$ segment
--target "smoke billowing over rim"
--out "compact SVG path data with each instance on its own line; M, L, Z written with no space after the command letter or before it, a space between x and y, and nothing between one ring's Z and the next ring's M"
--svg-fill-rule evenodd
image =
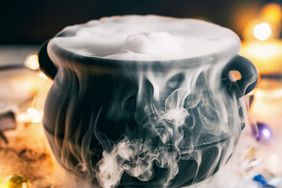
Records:
M83 62L85 64L93 64L97 65L98 61L104 64L110 64L110 66L117 63L127 64L131 64L135 63L142 64L162 63L179 62L186 62L186 64L195 64L194 62L201 63L209 63L222 61L226 61L225 57L232 57L238 53L240 48L240 40L238 36L232 31L226 28L204 21L193 19L176 18L157 16L152 15L146 16L142 16L130 15L128 16L121 16L115 17L103 18L99 20L95 20L88 22L84 24L76 25L67 27L60 32L57 36L50 40L48 47L49 54L55 53L64 58L68 60L79 62ZM222 39L228 39L224 45L224 40L221 41L221 47L216 50L209 46L210 48L210 52L196 55L190 55L186 57L185 55L175 56L171 51L172 56L169 59L170 52L164 53L163 57L164 56L168 56L166 58L162 58L157 56L148 59L144 58L144 59L136 57L122 57L118 58L105 56L101 56L93 54L87 53L82 53L79 51L77 51L65 44L75 39L78 32L82 29L86 29L91 26L92 22L94 23L99 22L105 20L115 20L131 19L136 18L140 19L143 18L148 19L150 18L164 20L172 20L176 22L179 21L185 22L197 25L203 25L208 28L210 27L212 31L206 31L207 33L212 32L217 33L214 31L223 32ZM211 41L215 40L214 44L219 43L221 39L216 33L215 35L215 39L208 39ZM83 41L79 42L81 47L87 49L92 47L87 47L87 43L85 46ZM214 36L210 33L210 37ZM88 43L92 43L90 38L90 42ZM200 34L201 36L205 34ZM192 34L191 38L194 36ZM184 65L189 66L191 65Z
M78 25L66 29L48 43L48 63L55 63L57 71L54 77L54 83L49 93L45 108L44 125L50 144L56 158L65 169L90 184L96 185L107 188L113 188L119 186L141 186L149 187L154 184L160 187L181 187L202 181L217 172L221 165L228 161L240 136L242 126L245 122L244 102L233 87L232 83L222 72L231 58L238 53L240 43L232 31L230 41L236 40L237 47L231 46L224 48L216 53L208 53L203 55L177 59L152 59L148 61L118 59L111 59L100 57L94 57L76 53L69 49L63 48L56 39L71 38L72 33L65 32L82 26Z

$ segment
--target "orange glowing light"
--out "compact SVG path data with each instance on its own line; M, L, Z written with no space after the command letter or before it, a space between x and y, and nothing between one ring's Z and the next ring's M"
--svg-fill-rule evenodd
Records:
M282 9L280 5L279 4L271 3L273 4L269 4L265 6L262 10L262 14L265 20L268 20L269 22L276 23L281 21L282 17Z
M262 22L264 23L260 23L255 26L253 30L253 34L255 38L259 40L264 41L270 38L272 34L272 30L270 24L266 22Z
M27 179L24 178L20 176L16 175L9 177L2 183L4 184L0 184L0 188L29 188L30 186L30 185Z
M40 65L39 67L39 65L38 56L34 54L32 55L30 55L26 58L24 63L27 68L33 70L39 70Z
M282 55L281 51L282 47L282 41L277 39L269 39L271 40L263 41L255 41L247 42L243 43L242 49L241 50L241 54L251 60L256 66L260 74L267 74L271 73L272 74L277 73L281 74L282 70L281 61L282 63Z
M255 18L247 24L242 34L244 39L250 41L254 39L256 40L263 41L271 39L279 38L282 25L282 9L281 5L274 3L270 3L272 4L268 4L261 9L258 14L256 18Z

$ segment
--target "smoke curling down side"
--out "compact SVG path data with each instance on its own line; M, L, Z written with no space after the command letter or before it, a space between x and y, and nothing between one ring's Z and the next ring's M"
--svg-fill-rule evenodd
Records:
M207 176L212 175L217 165L222 162L223 163L229 158L240 131L240 126L244 120L238 116L238 100L235 103L229 102L229 97L219 89L221 85L214 85L219 82L218 73L221 69L217 66L211 69L204 66L195 70L181 71L176 71L165 78L155 76L154 73L143 74L139 86L139 94L140 98L137 99L137 109L140 105L142 109L134 115L138 118L140 133L135 134L136 130L124 134L122 139L116 143L112 144L112 150L103 152L103 157L98 164L97 177L99 182L102 187L114 187L119 184L123 174L125 173L143 182L151 180L154 176L154 165L167 170L160 182L165 186L169 186L171 182L179 173L179 169L178 162L184 160L195 160L199 168L202 158L202 154L201 149L212 145L218 148L218 157L214 159L212 166L210 172ZM148 88L144 82L151 83L153 98L147 96ZM217 144L227 139L230 143L230 148L220 148L225 147L224 143ZM221 150L227 150L226 153L221 155ZM145 116L137 117L141 114L145 114ZM234 96L232 100L237 100Z
M158 74L153 69L149 71L140 71L139 75L127 72L125 78L112 78L113 84L109 86L113 92L107 106L101 106L98 111L91 111L91 106L88 113L83 110L84 115L89 114L90 119L80 120L73 130L71 124L66 123L64 130L65 135L63 140L47 134L52 148L57 159L65 169L79 177L90 184L84 187L93 185L109 188L135 183L147 186L157 184L167 187L175 187L182 184L200 181L213 174L230 156L239 136L244 118L239 116L238 110L245 106L234 96L230 96L220 84L220 76L221 64L214 65L204 64L200 67L186 70L180 69L170 70L164 74ZM70 111L66 116L73 117L72 109L76 108L75 101L66 100ZM133 87L128 87L128 80L131 80ZM60 135L58 128L55 135ZM82 129L87 126L87 131ZM208 160L211 164L205 164ZM83 93L88 91L79 91Z
M245 107L234 95L227 92L225 87L221 86L221 69L237 52L240 46L234 34L228 35L228 29L226 38L230 37L230 43L220 47L228 49L234 46L234 50L223 55L220 50L210 56L202 56L200 52L198 59L197 66L188 66L191 59L160 62L148 63L144 66L141 60L149 60L142 56L137 57L129 53L128 57L117 53L113 53L121 58L113 56L105 57L111 59L129 59L135 62L137 67L134 71L127 65L123 65L122 69L104 76L95 75L90 79L84 75L94 75L92 68L80 70L76 67L69 66L59 69L56 82L64 83L64 94L57 94L60 99L56 104L60 103L56 109L58 116L54 118L56 127L52 135L46 132L55 156L63 167L86 182L83 187L94 185L109 188L121 186L166 187L180 187L201 181L216 172L220 165L224 164L230 156L239 137L241 126L244 122L244 117L239 115L238 111ZM147 32L129 36L126 41L125 46L140 55L148 53L150 60L163 60L158 52L151 57L149 53L152 41L146 41L152 36L157 41L156 45L161 45L161 40L152 33ZM185 61L187 68L176 65L177 61ZM169 57L164 57L165 61L177 53L185 53L175 47L176 53ZM134 46L139 39L142 40L142 46ZM163 48L162 50L171 52L170 49ZM57 89L59 85L54 85L53 90ZM160 38L167 35L162 32ZM66 114L64 117L59 114ZM204 49L204 54L208 55Z

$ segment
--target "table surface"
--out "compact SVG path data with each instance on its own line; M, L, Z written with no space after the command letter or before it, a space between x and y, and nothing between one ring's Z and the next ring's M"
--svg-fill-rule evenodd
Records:
M31 54L36 54L39 48L39 46L0 46L0 65L7 64L22 64L27 56Z

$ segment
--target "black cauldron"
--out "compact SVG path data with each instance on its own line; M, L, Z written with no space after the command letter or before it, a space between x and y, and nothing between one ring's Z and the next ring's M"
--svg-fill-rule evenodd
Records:
M241 100L243 96L251 91L255 86L257 79L256 69L248 60L240 56L232 57L228 60L224 59L226 52L200 57L169 61L133 61L104 59L79 55L62 48L51 40L46 42L40 49L39 56L41 70L54 80L46 101L44 117L44 128L55 157L66 170L75 175L96 185L107 187L119 186L124 187L182 187L201 181L214 174L230 157L244 125L244 104ZM241 80L230 80L229 72L233 70L239 71L241 75ZM57 36L65 37L64 32Z

